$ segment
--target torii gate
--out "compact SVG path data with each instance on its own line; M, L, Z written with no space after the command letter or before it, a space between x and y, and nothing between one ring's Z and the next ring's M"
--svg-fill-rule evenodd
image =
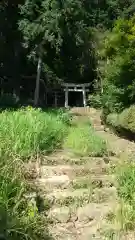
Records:
M85 108L87 104L86 96L86 92L89 92L89 88L91 84L91 83L78 84L70 83L65 83L61 85L64 87L65 95L65 106L67 109L68 105L68 98L69 94L67 93L72 92L82 92L83 98L83 104Z

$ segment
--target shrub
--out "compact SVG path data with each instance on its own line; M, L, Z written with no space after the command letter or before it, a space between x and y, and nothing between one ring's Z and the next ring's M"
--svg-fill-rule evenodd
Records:
M88 124L84 124L73 127L71 127L69 134L66 139L64 143L64 147L73 151L75 154L83 156L87 155L92 156L102 156L105 154L106 150L106 145L104 140L100 138Z
M97 93L98 94L90 95L88 101L89 101L89 105L92 107L97 108L97 109L102 107L102 99L101 95Z
M119 125L123 128L132 132L135 133L135 105L132 105L130 108L126 109L120 114L119 115L118 120L119 118Z
M121 130L127 130L125 131L130 132L134 134L135 132L135 107L133 104L131 107L126 109L119 114L109 114L107 117L107 121L106 119L107 124L111 125L114 128Z
M114 113L110 114L109 114L106 119L106 123L111 126L115 128L118 128L119 127L118 114Z
M103 80L103 87L102 102L104 110L104 115L111 113L117 112L118 113L128 107L135 102L135 60L134 62L135 56L135 32L134 30L135 16L128 20L122 19L117 20L112 30L105 39L102 49L99 51L101 52L100 56L104 62L104 66L101 67L101 76Z
M60 146L68 130L67 126L59 116L59 114L55 115L50 113L43 112L39 109L26 108L28 109L23 109L16 111L5 111L0 114L0 145L1 157L3 154L12 155L17 155L21 157L27 157L39 153L43 153L46 151L51 151Z
M56 113L57 113L57 115L62 122L68 125L71 125L72 115L73 114L70 114L68 110L60 108L61 109L58 109Z

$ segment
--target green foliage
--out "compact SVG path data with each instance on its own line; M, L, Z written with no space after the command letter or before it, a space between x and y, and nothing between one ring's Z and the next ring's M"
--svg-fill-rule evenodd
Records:
M120 199L120 205L117 213L116 214L116 219L120 224L121 229L124 230L134 229L135 225L135 166L133 162L126 162L122 161L118 167L117 166L116 174L118 185L118 189L117 187L118 193L118 195Z
M21 157L27 157L39 153L43 153L47 151L51 151L56 148L60 146L68 130L67 125L63 121L59 114L55 115L51 113L42 112L40 109L38 110L30 108L22 109L14 112L12 111L5 111L0 114L0 150L1 156L6 155L17 155Z
M135 66L134 62L135 54L135 32L134 27L135 19L134 15L130 20L121 19L117 20L113 29L111 33L105 38L104 45L101 56L104 60L104 68L102 67L103 89L103 93L102 100L103 106L107 111L108 113L115 112L121 112L124 108L129 106L134 103L135 99Z
M114 113L112 113L108 115L106 119L106 123L111 126L115 128L118 128L119 126L118 118L118 114Z
M69 110L62 108L61 108L57 110L51 110L52 113L56 112L55 113L62 122L68 125L71 125L72 115L69 111Z
M98 93L96 94L91 95L90 93L88 101L91 108L92 107L97 108L97 109L102 107L102 99L101 94Z
M135 201L135 194L134 196L135 190L135 167L134 163L127 162L120 165L117 170L117 174L118 188L118 193L120 197L121 198L130 203L134 203L132 202Z
M41 217L38 212L35 201L31 199L27 199L24 197L28 190L28 187L23 176L23 171L24 171L22 163L19 159L11 159L11 161L5 160L0 162L0 235L3 239L12 240L25 240L32 239L30 240L45 239L50 239L47 236L47 226L46 222L43 217L41 222Z
M130 132L135 133L135 107L134 105L130 107L131 108L126 109L118 116L119 124L119 125L127 130L132 131Z
M106 152L106 146L105 141L96 134L92 128L92 127L87 124L83 124L73 127L71 127L69 134L66 139L64 143L64 146L65 148L70 150L75 154L83 156L103 156Z
M66 1L46 0L43 1L39 0L27 0L23 1L2 1L0 5L0 30L1 34L0 43L0 77L2 77L1 84L2 92L15 93L24 99L28 98L34 95L35 78L37 61L37 55L41 54L43 62L42 73L42 79L48 82L57 82L62 80L76 82L92 81L96 76L95 70L97 61L96 57L95 44L93 37L93 27L96 28L99 36L99 29L111 29L115 19L116 19L122 15L129 17L134 11L134 0L129 0L124 3L120 0L93 1L65 0ZM23 81L22 77L31 76L34 75L33 80Z
M34 3L28 0L20 7L22 19L19 22L19 28L23 34L24 38L25 47L30 50L30 56L36 60L36 55L41 55L43 60L43 71L46 75L48 80L57 80L80 81L85 78L89 79L88 78L93 72L94 64L95 64L93 55L92 44L90 40L92 36L92 32L90 27L87 23L88 12L85 8L83 3L77 0L68 0L59 2L55 0L40 1L36 1Z
M125 130L131 132L133 135L135 132L135 107L134 105L132 106L131 107L124 110L119 114L109 114L107 117L107 121L106 119L107 124L108 124L114 128L116 128L118 130Z

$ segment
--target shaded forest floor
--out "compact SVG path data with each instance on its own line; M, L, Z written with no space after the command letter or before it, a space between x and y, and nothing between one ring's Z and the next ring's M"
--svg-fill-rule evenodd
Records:
M129 141L121 138L112 133L101 124L100 115L100 111L93 109L76 108L71 110L73 116L73 121L78 124L90 121L98 135L105 139L107 146L107 151L102 157L82 156L76 155L69 149L65 148L50 155L45 157L36 167L38 174L34 182L44 198L47 205L48 205L47 216L49 223L49 231L52 239L61 240L78 240L107 239L118 240L135 239L135 235L133 231L134 225L129 222L134 221L130 214L128 206L126 203L122 204L123 199L119 197L118 191L119 187L117 179L120 179L118 173L124 166L123 173L127 167L126 163L128 159L133 158L135 153L135 143Z

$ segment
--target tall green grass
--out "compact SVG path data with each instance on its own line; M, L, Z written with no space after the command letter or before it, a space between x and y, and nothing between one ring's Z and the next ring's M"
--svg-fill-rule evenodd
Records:
M14 160L9 161L7 160L5 164L1 164L0 171L0 233L1 239L12 240L38 240L42 239L45 240L49 240L49 236L47 236L47 225L44 217L40 215L34 199L26 199L25 196L29 189L23 176L23 171L24 171L22 162L18 161L18 159Z
M0 237L7 240L49 240L47 228L47 223L45 215L41 213L37 206L38 206L35 198L26 198L25 195L29 193L30 190L25 178L23 163L24 164L23 160L31 156L38 154L42 154L49 151L52 151L58 147L60 147L68 131L69 120L67 112L59 111L44 112L39 109L27 108L16 111L3 111L0 115Z
M81 124L71 127L68 135L64 142L64 147L70 150L75 154L82 156L103 156L106 152L106 144L104 140L97 135L92 127L87 123L83 123L85 124Z
M16 111L5 111L0 114L0 156L7 155L9 156L12 155L23 157L28 157L35 154L39 153L43 153L48 151L52 151L56 148L60 146L68 130L67 125L64 118L62 118L62 114L47 113L40 110L31 109L23 109Z
M120 230L125 231L133 230L135 227L135 163L130 161L123 161L117 166L116 171L117 185L117 189L119 198L119 206L116 212L116 221L119 226L120 226Z

